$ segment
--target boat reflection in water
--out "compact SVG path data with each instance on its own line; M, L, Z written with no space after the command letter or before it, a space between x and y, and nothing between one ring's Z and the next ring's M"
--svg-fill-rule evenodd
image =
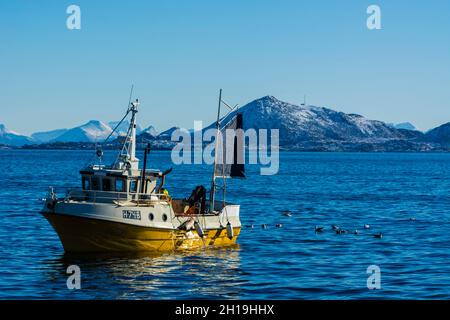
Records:
M230 247L204 250L188 250L176 253L154 253L112 254L64 254L59 260L47 261L51 266L48 276L49 281L59 286L54 290L61 293L60 298L67 298L102 297L107 296L113 299L182 299L205 298L240 299L240 284L246 283L242 278L243 273L241 269L239 244ZM81 276L81 290L75 290L71 291L66 288L61 288L60 284L70 276L64 272L70 264L80 266Z

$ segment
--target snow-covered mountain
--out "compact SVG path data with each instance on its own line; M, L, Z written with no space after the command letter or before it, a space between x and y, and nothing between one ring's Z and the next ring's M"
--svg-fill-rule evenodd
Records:
M32 143L32 139L31 138L8 129L2 124L0 124L0 144L15 146L23 146L23 145Z
M243 113L244 129L279 129L280 147L284 149L297 150L332 151L449 151L450 145L450 122L426 133L414 130L412 125L405 123L397 125L387 124L381 121L367 119L360 115L340 112L324 107L319 107L307 105L296 105L281 101L272 96L266 96L255 100L240 108L239 112ZM0 124L0 144L20 146L25 144L36 143L71 142L88 143L103 142L112 131L118 122L105 123L97 120L92 120L85 124L71 129L63 129L36 133L30 138L8 130ZM176 143L171 141L171 134L180 127L173 127L159 134L152 125L143 130L139 128L137 140L140 148L148 143L157 148L170 148ZM124 121L110 139L111 145L120 145L120 139L116 140L120 134L125 134L129 125L129 121ZM236 111L223 120L227 123L234 115ZM216 127L214 123L204 129Z
M159 133L154 126L150 125L149 127L145 128L142 132L142 133L146 133L151 136L153 137L157 137L159 134Z
M180 129L180 127L178 127L174 126L165 131L161 132L157 137L157 139L162 140L171 140L172 133L176 130Z
M244 106L238 111L243 114L244 122L244 129L252 128L257 130L260 129L279 129L280 139L280 145L285 147L302 146L335 142L369 142L402 139L408 138L401 131L394 128L381 121L373 120L369 120L360 115L354 114L347 114L322 107L308 106L300 106L281 101L272 96L265 96L265 97L255 100ZM228 116L229 119L235 114L234 113ZM228 118L223 121L227 122Z
M57 129L55 130L47 131L32 133L31 138L37 143L46 143L54 140L68 131L70 129Z
M417 130L415 126L409 122L404 122L402 123L394 124L396 123L389 123L388 125L397 129L402 129L415 131Z
M118 134L119 135L125 136L127 134L130 124L131 123L127 120L124 120L119 126L116 130L116 131ZM119 121L112 121L107 124L113 129L119 124ZM142 132L142 128L137 123L136 130L136 134L140 134Z
M87 123L77 127L68 130L64 133L51 141L55 142L101 142L105 140L112 132L112 128L107 124L101 121L96 120L92 120ZM112 137L114 138L119 135L115 132Z
M112 121L107 124L101 121L96 120L92 120L87 123L70 129L60 129L33 133L31 137L35 143L62 142L99 142L106 138L119 123L119 121ZM112 136L113 139L120 135L126 135L130 122L126 120L121 123ZM141 127L137 124L137 134L141 134Z

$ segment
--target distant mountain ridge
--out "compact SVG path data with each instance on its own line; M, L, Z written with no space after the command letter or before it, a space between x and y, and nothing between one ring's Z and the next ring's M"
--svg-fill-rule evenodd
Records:
M155 127L150 125L150 126L144 129L141 133L145 133L153 137L157 137L159 134L159 133L156 129Z
M295 145L306 142L313 141L327 141L331 140L344 141L348 141L366 139L400 139L405 137L399 131L391 127L380 121L368 120L361 115L353 114L347 114L323 107L309 106L300 106L281 101L272 96L267 96L249 103L239 110L243 113L244 121L244 128L251 128L259 129L270 128L279 128L280 132L280 145Z
M0 144L2 145L21 146L27 144L32 143L32 138L28 137L7 129L5 125L1 124L0 125Z
M9 143L10 145L21 146L25 144L37 144L60 143L83 142L90 142L94 143L98 142L102 142L112 133L114 128L118 125L117 129L111 136L112 141L121 135L126 135L129 127L129 121L125 120L119 125L119 121L112 121L107 123L97 120L92 120L82 125L68 129L58 129L54 130L37 132L28 137L14 133L16 136L25 138L16 138L13 143ZM140 126L137 124L137 134L143 132ZM0 141L0 144L8 144L6 139L4 143ZM2 137L0 131L0 140Z
M32 133L31 138L38 143L46 143L54 140L68 131L70 129L57 129L49 131L41 132Z
M100 142L105 140L112 132L111 127L105 123L101 121L96 120L92 120L82 125L68 130L61 135L57 137L49 142ZM119 134L115 133L112 135L116 136Z
M119 126L117 127L116 131L118 135L126 135L128 131L130 123L128 120L125 120L119 125L119 121L112 121L108 122L108 126L109 125L111 129L115 129L118 124ZM142 132L142 129L139 124L137 124L136 129L136 133L139 134Z
M402 122L404 123L393 124L395 123L391 123L387 124L397 129L401 129L417 131L416 127L412 124L409 122Z
M327 108L308 105L297 105L279 100L272 96L266 96L255 100L237 110L243 114L244 122L244 129L279 129L280 148L288 150L323 151L450 151L450 122L425 133L416 130L411 123L391 124L376 120L370 120L358 114L348 114ZM45 132L38 132L28 137L9 131L0 126L0 144L19 146L26 144L33 144L46 143L44 147L48 148L52 144L76 145L76 143L90 143L103 142L118 123L113 121L107 123L96 120L92 120L82 125L69 129L62 129ZM180 128L175 126L160 133L151 125L142 130L139 126L137 140L141 147L149 142L158 147L169 148L175 144L170 141L173 131ZM112 144L120 142L113 142L121 135L125 135L129 125L129 121L124 121L112 135L110 140ZM235 111L223 120L227 122L237 112ZM216 127L214 122L206 128Z
M367 119L360 115L354 114L348 114L323 107L309 106L300 106L281 101L272 96L268 96L255 100L240 108L238 112L243 113L244 123L244 129L252 128L257 129L268 129L275 128L279 129L280 147L292 150L329 151L394 151L398 147L398 151L422 151L441 148L440 146L426 145L421 132L404 129L398 129L381 121ZM234 112L222 121L227 122L237 112Z
M449 122L440 126L429 131L425 134L425 141L429 141L446 145L450 146L450 122Z

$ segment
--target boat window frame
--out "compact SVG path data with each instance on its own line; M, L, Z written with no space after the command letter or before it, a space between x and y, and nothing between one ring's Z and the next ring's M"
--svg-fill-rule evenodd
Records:
M126 179L122 178L116 178L114 182L114 187L116 192L127 192L127 184ZM118 182L120 182L122 183L122 187L121 188L117 188L118 186Z
M112 188L113 185L111 179L107 177L102 177L101 182L101 191L109 192L113 191ZM105 189L105 183L110 187L107 189Z
M96 176L92 176L91 179L91 190L94 191L101 191L102 184L101 179L100 177ZM95 185L94 180L97 184L95 189L94 187L94 183Z
M83 175L82 178L82 190L86 190L87 191L91 190L91 177L88 175ZM85 183L87 182L87 189Z
M129 179L129 192L132 193L137 193L139 188L138 183L138 179ZM133 189L133 185L134 183L134 187Z

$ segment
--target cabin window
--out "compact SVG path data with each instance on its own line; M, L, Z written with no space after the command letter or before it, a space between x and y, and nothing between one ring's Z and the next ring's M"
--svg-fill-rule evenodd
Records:
M102 190L105 191L111 191L111 180L107 178L103 178L102 181Z
M93 177L92 180L92 190L100 190L100 179L97 177Z
M130 192L137 192L137 180L131 180L130 183Z
M118 192L124 192L126 191L125 187L126 183L125 185L125 180L121 179L116 179L115 182L115 190Z
M85 190L90 190L90 181L89 177L82 177L82 189Z
M148 179L146 185L145 193L149 193L153 192L156 187L156 181L151 179Z

